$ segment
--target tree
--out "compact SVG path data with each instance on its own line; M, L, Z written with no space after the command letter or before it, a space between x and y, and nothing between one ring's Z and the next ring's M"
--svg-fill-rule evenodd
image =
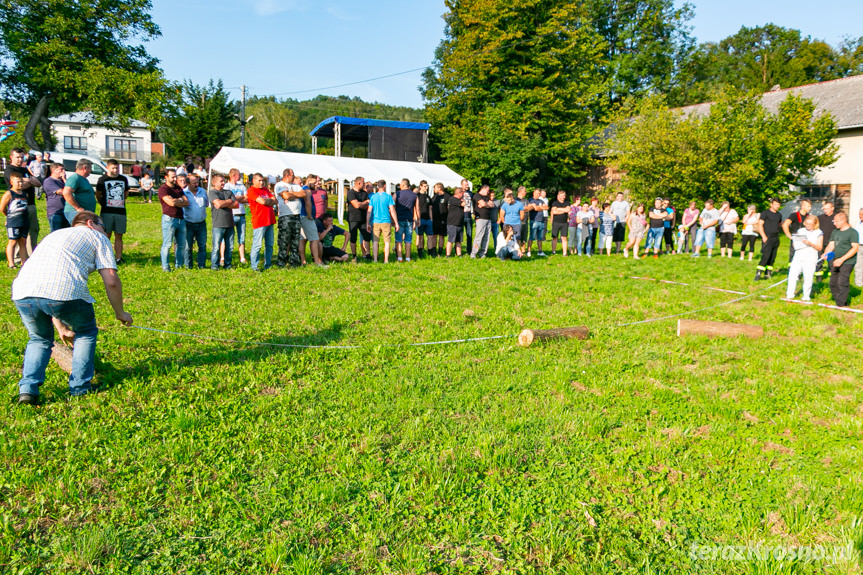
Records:
M279 150L299 152L305 151L304 141L306 134L299 125L299 119L297 113L290 109L284 104L278 102L273 98L252 100L246 107L246 114L255 116L253 122L248 126L250 130L258 132L258 127L263 126L263 136L259 136L272 148ZM266 147L255 138L247 138L247 147L261 149Z
M665 195L679 205L695 200L727 200L738 206L753 203L764 206L770 196L789 197L791 187L817 170L836 161L838 148L833 140L836 135L835 120L828 114L816 114L813 102L790 94L781 104L774 115L763 108L758 97L727 91L709 107L709 112L703 115L699 109L669 109L661 97L649 98L628 109L629 117L621 116L608 147L616 163L625 174L622 184L639 200Z
M495 185L525 183L548 186L570 182L579 175L586 160L585 142L593 132L591 112L605 88L599 74L600 53L598 47L601 41L591 27L582 5L562 0L527 0L520 2L501 0L447 0L445 37L437 49L433 66L425 71L422 90L426 111L444 160L467 177L478 181L488 177Z
M238 122L235 115L235 107L223 85L221 79L216 83L211 79L207 86L199 86L187 80L180 89L181 96L177 112L168 123L168 140L174 155L201 161L214 156L222 146L229 146L235 142L235 129Z
M160 31L149 15L150 0L0 0L0 21L3 25L0 41L0 94L32 110L24 131L26 143L33 148L41 148L35 137L37 127L45 144L51 140L49 115L91 110L95 122L113 127L122 127L134 118L156 123L161 114L165 81L155 59L149 56L143 46L134 43L159 37Z
M666 93L673 84L680 64L691 49L693 42L686 24L693 16L692 5L685 3L676 8L674 0L589 0L587 4L593 26L604 41L602 47L604 62L602 67L604 76L610 79L605 106L613 106L629 96L641 96L654 93Z

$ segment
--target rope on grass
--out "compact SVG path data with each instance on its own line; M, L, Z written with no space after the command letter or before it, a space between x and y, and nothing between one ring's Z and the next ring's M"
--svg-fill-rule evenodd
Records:
M364 346L352 345L321 345L299 344L285 344L266 342L258 342L208 336L178 332L142 326L133 325L132 328L147 331L206 340L253 346L263 346L289 348L312 349L339 349L343 350L360 349ZM459 339L429 342L394 344L379 344L384 347L399 347L406 346L413 347L463 343L490 340L513 338L517 335L503 335L501 336L494 336Z

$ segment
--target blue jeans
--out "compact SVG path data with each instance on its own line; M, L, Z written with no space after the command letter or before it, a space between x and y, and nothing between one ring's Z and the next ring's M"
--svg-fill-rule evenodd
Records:
M656 250L661 249L662 239L663 241L664 228L649 228L648 230L646 248L649 251L652 247Z
M493 241L493 246L496 252L497 244L497 236L500 231L500 226L497 222L493 220L491 224L491 237Z
M236 236L238 244L245 245L245 239L246 217L243 215L234 215L234 227L236 232Z
M213 228L212 233L212 244L213 248L211 254L211 269L215 270L219 269L220 252L218 247L223 240L225 241L224 264L224 269L231 269L233 245L234 227L229 228Z
M395 232L395 243L411 243L413 236L413 221L399 221L399 230Z
M580 256L583 253L591 256L592 248L592 238L590 226L579 225L577 228L576 239L577 252Z
M163 214L162 217L162 244L160 253L161 259L161 264L163 269L169 271L170 267L169 259L172 243L176 244L175 253L175 266L179 268L185 264L186 229L184 220L179 218L172 218Z
M14 302L29 335L29 340L25 350L22 377L19 383L19 393L38 396L40 385L44 382L46 370L53 346L54 332L52 317L59 319L75 332L73 352L72 369L69 379L69 392L74 396L86 394L91 388L90 384L94 374L94 363L96 343L98 331L92 304L80 299L65 301L60 301L43 298L25 298Z
M269 269L272 264L272 258L274 238L273 225L253 229L253 240L251 254L251 268L254 272L258 270L260 250L263 243L265 250L264 265L264 269Z
M63 211L61 210L52 215L48 220L50 232L53 232L60 229L64 229L70 227L70 225Z
M197 243L197 263L199 268L204 268L206 264L206 242L207 230L206 221L200 222L192 222L186 221L186 235L187 243L185 255L185 266L191 269L193 266L192 257L195 246ZM213 252L219 252L216 248Z

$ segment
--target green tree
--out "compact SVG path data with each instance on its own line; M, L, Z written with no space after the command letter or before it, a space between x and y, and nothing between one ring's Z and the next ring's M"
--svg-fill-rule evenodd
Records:
M765 205L770 196L790 197L792 187L817 170L836 161L838 148L833 140L836 135L835 122L829 114L816 114L813 102L790 94L781 104L775 114L764 109L758 96L748 96L729 90L707 108L669 109L661 97L648 98L621 113L615 133L607 145L614 161L625 174L622 184L638 199L645 200L657 196L668 196L678 205L711 197L717 200L727 200L738 206L750 203Z
M305 145L306 134L300 126L298 114L285 104L277 101L273 98L254 99L246 105L246 116L253 115L254 119L248 126L249 130L257 135L272 148L285 151L302 152L306 151ZM264 149L264 145L254 137L250 138L246 137L246 143L249 148ZM263 137L258 134L260 127L263 127Z
M422 91L428 116L444 161L475 181L488 177L495 185L523 183L552 186L567 182L582 174L586 158L584 143L593 133L592 112L605 88L599 73L601 39L594 32L582 4L556 0L528 0L520 2L501 0L447 0L445 37L437 49L433 66L425 71Z
M32 111L24 131L25 140L31 148L41 148L35 137L38 128L44 144L51 141L49 115L89 110L100 124L116 127L127 125L130 119L140 119L155 124L161 117L165 81L155 59L149 56L143 46L135 43L159 37L160 30L150 17L150 0L0 0L0 21L3 25L0 35L0 94Z
M629 96L642 96L646 94L667 92L675 81L676 72L693 45L687 24L694 14L689 2L677 7L673 0L589 0L587 4L593 26L604 41L601 45L604 57L603 74L610 79L605 106L613 106Z
M179 90L181 95L177 111L168 123L168 142L174 156L202 161L214 156L222 146L232 145L235 140L235 128L238 123L235 114L235 107L221 81L215 82L211 79L207 86L199 86L187 80Z

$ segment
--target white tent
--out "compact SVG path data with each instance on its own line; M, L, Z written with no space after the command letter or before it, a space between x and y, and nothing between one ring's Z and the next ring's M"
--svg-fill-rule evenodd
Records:
M223 147L210 163L210 170L226 173L233 167L246 174L260 173L266 177L272 176L280 179L284 168L292 168L297 176L315 174L324 179L337 179L338 199L338 221L344 221L344 184L349 183L357 177L362 177L369 181L385 180L390 187L397 185L402 178L408 178L414 185L424 178L432 186L439 181L447 187L455 187L461 184L462 177L445 165L412 162L342 157L228 147Z

